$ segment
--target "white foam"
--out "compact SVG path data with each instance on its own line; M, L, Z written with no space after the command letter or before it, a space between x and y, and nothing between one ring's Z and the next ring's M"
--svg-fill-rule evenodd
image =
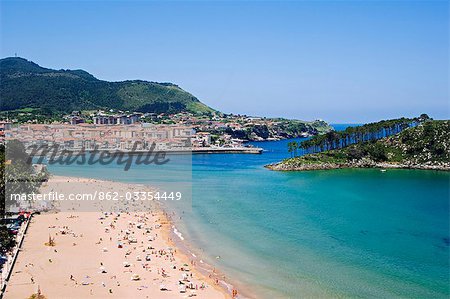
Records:
M182 233L177 230L175 226L171 226L173 227L173 231L175 235L176 235L182 240L184 240L184 236L183 238Z

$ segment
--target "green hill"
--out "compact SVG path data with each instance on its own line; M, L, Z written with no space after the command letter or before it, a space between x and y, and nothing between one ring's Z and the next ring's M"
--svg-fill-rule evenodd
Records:
M57 112L70 112L74 110L107 109L114 109L145 112L166 113L174 113L184 111L200 114L205 114L215 111L201 102L196 97L172 83L160 83L137 80L117 82L111 82L100 80L83 70L55 70L41 67L37 64L22 58L12 57L0 59L0 111L27 108L39 108Z

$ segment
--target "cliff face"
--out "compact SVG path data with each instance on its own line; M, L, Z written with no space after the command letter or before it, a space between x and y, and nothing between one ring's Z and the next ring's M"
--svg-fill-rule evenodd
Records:
M287 159L281 162L265 166L270 169L284 171L328 169L345 168L359 168L368 167L391 168L431 169L440 170L450 170L450 121L447 120L443 121L427 121L416 127L407 129L398 134L375 141L357 143L341 149L327 151L320 153Z

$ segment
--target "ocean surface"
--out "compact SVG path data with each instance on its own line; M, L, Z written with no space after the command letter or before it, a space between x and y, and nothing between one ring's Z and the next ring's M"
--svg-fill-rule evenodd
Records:
M198 256L222 272L234 283L255 297L262 298L335 297L386 297L449 298L450 223L449 196L450 174L445 172L413 170L397 170L355 169L303 172L276 172L265 169L263 165L289 157L287 146L288 140L253 143L265 149L262 155L228 154L192 155L191 177L180 176L160 177L173 183L192 181L192 208L176 207L176 226ZM133 168L127 173L117 166L85 166L49 166L51 172L58 175L79 176L148 184L158 179L143 166Z

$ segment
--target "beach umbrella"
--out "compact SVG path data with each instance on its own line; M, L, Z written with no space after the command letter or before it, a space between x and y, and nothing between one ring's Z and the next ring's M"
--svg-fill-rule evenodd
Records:
M102 250L104 251L102 252L108 252L108 250L105 246Z
M131 280L136 281L140 280L140 276L137 274L133 274L131 278Z
M123 264L124 267L128 267L131 265L126 261L124 261Z

